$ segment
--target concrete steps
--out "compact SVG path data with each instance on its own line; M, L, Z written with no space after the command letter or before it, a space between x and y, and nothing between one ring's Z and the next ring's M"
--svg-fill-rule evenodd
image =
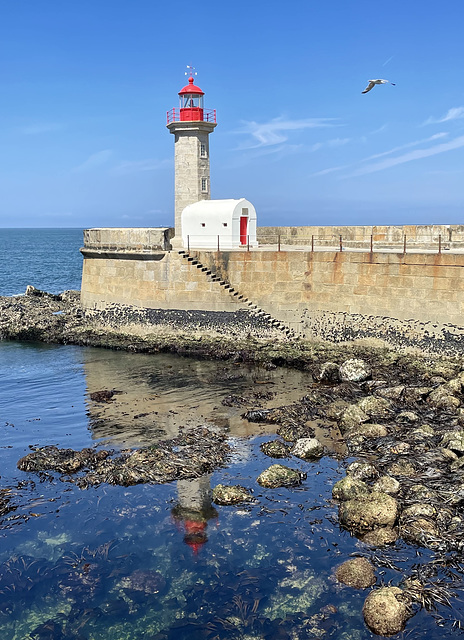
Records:
M232 285L215 274L198 260L189 255L187 251L179 250L179 255L210 279L209 280L216 283L238 300L250 310L256 313L256 315L266 320L275 328L283 332L288 338L292 338L296 337L295 332L284 324L262 309L235 289Z

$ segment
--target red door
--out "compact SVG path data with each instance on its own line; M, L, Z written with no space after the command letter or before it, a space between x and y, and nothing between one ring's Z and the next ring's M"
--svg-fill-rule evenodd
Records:
M247 228L248 218L244 216L240 216L240 244L243 245L247 244Z

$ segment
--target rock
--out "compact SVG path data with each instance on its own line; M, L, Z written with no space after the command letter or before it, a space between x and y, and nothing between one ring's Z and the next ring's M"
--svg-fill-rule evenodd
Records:
M376 394L384 398L391 400L400 400L403 395L405 389L405 385L400 385L393 387L387 387L380 389L376 390Z
M166 584L164 577L157 570L151 570L137 569L128 576L121 579L118 586L124 590L145 592L147 594L156 594L163 590Z
M214 503L221 505L232 505L253 500L252 492L240 485L228 486L220 484L213 488L212 497Z
M414 429L411 433L414 437L421 438L432 437L436 434L434 430L431 426L427 424L424 424Z
M432 505L424 503L418 503L411 505L403 510L401 516L401 521L409 518L414 518L419 516L434 517L437 513L436 509Z
M461 404L459 399L452 395L450 393L446 386L442 385L430 393L426 401L434 408L454 414Z
M327 418L332 420L339 421L342 417L346 410L351 406L350 403L342 399L338 399L328 404L325 408L325 414ZM464 415L463 418L464 421Z
M357 405L350 405L343 413L340 419L340 429L342 433L350 431L358 427L361 423L369 421L369 416Z
M417 474L414 466L410 463L404 460L400 460L400 461L393 463L388 469L389 474L394 476L398 476L413 477Z
M365 438L375 438L384 437L388 435L388 431L386 426L381 424L365 423L356 426L348 433L349 437L357 436L361 436Z
M284 443L279 440L274 440L268 442L262 443L260 446L261 451L266 455L270 457L277 458L282 458L289 457L290 453L290 446Z
M375 479L379 477L379 472L373 464L359 461L355 461L348 466L346 470L347 474L355 478L363 480L370 480Z
M401 411L396 417L396 421L401 424L410 424L418 421L419 417L415 412L411 411Z
M362 538L363 542L372 546L379 547L384 546L390 544L394 544L398 538L398 532L396 528L386 526L374 529L365 534Z
M427 547L435 547L438 543L438 539L439 533L438 528L434 522L424 517L417 517L401 524L400 529L400 536L407 542Z
M373 591L366 598L363 608L363 615L366 624L373 633L382 636L391 636L396 634L403 630L407 621L412 615L409 599L399 587L383 587Z
M434 501L439 499L437 492L429 488L422 484L417 484L410 487L407 496L408 500L417 501L429 501L434 500Z
M371 377L372 371L368 363L361 359L348 359L340 367L339 371L341 380L345 382L361 382Z
M411 446L408 442L398 441L393 443L385 449L390 453L396 455L404 455L409 453L411 448Z
M324 448L322 444L315 438L302 438L297 440L294 446L291 450L292 455L306 460L310 459L319 458L323 456L324 452Z
M393 526L397 520L398 510L398 505L396 499L389 495L381 492L372 492L367 496L363 496L343 502L340 506L339 511L339 517L340 523L348 529L360 533L384 526Z
M338 581L348 586L358 589L365 589L375 584L376 580L373 566L365 557L359 557L347 561L337 568L335 575Z
M441 441L440 445L453 451L457 453L464 453L464 430L458 430L445 433Z
M390 415L392 408L391 402L384 398L380 398L373 396L367 396L358 402L358 407L371 418L386 418Z
M408 403L420 403L433 391L433 387L407 387L404 392L404 401Z
M372 488L373 490L389 494L397 494L401 487L399 481L392 477L387 475L383 475L374 484Z
M343 501L355 499L361 496L366 496L370 494L370 488L363 481L353 477L353 476L348 475L336 483L332 490L332 495L334 499Z
M331 362L327 362L322 365L318 378L322 382L331 383L338 382L340 379L339 366L335 363Z
M463 383L462 379L458 377L459 378L454 378L448 381L444 386L448 391L449 391L450 395L458 395L462 393L462 383Z
M274 488L282 486L296 486L301 484L302 480L306 478L306 474L294 469L279 464L272 465L260 474L256 481L262 486L269 488Z

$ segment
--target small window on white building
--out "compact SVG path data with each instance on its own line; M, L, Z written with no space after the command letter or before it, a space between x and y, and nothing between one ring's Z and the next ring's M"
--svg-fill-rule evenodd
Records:
M242 208L242 216L248 216L248 208Z
M200 157L205 158L207 157L206 144L204 143L200 143Z
M201 178L201 191L203 192L207 192L207 178Z
M223 224L224 227L227 227L228 225L227 221L226 223L225 221Z

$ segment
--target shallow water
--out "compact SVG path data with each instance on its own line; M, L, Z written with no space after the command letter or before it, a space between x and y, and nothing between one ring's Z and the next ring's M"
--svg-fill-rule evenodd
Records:
M241 417L245 407L226 407L221 402L227 395L274 394L265 404L279 406L303 396L311 382L305 373L277 369L273 371L166 356L142 355L76 347L0 342L0 460L2 497L11 509L0 523L0 624L2 640L46 639L115 640L131 639L262 638L318 638L363 639L374 637L364 626L361 610L367 593L335 584L333 569L353 554L372 555L371 551L336 525L336 505L331 502L331 486L344 474L344 464L333 454L314 464L294 458L282 462L308 474L301 487L290 489L262 489L256 482L257 475L275 461L264 456L258 446L269 438L270 426L245 422ZM234 452L229 466L201 479L158 485L140 485L127 488L104 486L82 490L52 474L30 474L17 470L16 463L32 446L53 444L70 448L138 446L175 435L182 425L211 424L227 429ZM433 557L433 553L398 543L395 549L378 554L377 580L398 584L405 568ZM219 483L243 485L253 490L256 502L246 506L218 507L211 502L210 488ZM408 624L404 638L440 638L459 634L450 623L439 629L431 615L421 611ZM119 391L108 404L92 401L89 393L110 388ZM380 566L385 557L395 560L398 571ZM249 408L260 405L256 395Z

